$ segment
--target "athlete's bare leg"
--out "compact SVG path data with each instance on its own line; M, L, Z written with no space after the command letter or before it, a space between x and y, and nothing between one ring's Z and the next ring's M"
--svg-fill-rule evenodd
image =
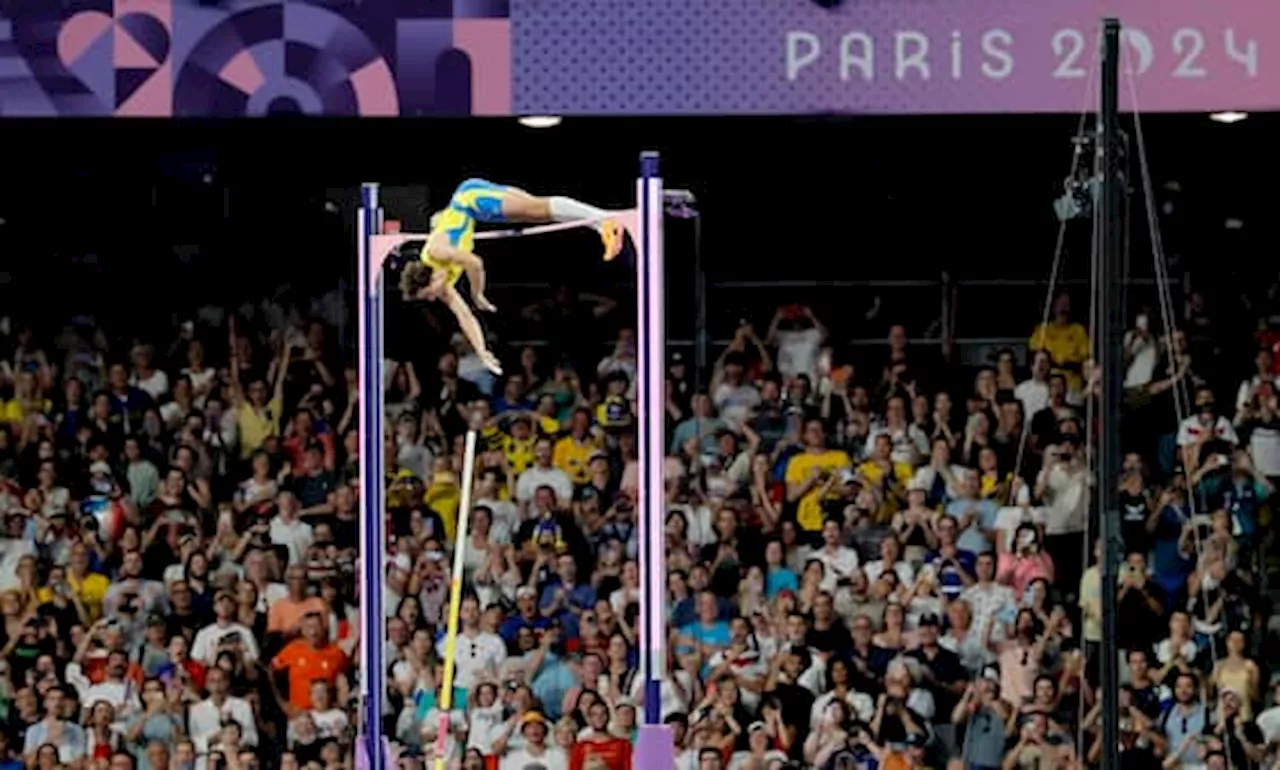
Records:
M561 196L544 197L533 195L516 187L508 187L503 197L502 214L509 222L524 223L563 222L582 220L591 220L591 226L600 234L605 247L605 261L613 259L621 249L623 239L622 228L609 217L609 212L578 200Z

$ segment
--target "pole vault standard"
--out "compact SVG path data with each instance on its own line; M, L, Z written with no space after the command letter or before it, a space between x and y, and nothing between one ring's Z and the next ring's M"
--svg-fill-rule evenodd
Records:
M641 628L640 663L644 684L644 722L640 729L636 752L637 768L668 768L674 766L673 738L661 719L661 684L667 669L666 651L665 490L664 473L665 453L665 357L666 351L664 285L664 194L658 152L644 152L640 157L641 174L637 184L638 234L636 274L638 335L637 388L637 442L640 482L638 499L640 551L640 622Z
M637 250L636 272L638 329L637 412L640 477L641 603L641 669L644 683L645 717L636 751L640 766L672 766L675 757L670 731L661 723L660 688L666 673L664 506L665 350L663 224L664 199L658 152L644 152L640 159L641 173L636 185L637 205L633 211L615 213L631 234ZM357 214L358 290L358 342L361 522L360 537L361 676L362 722L357 758L362 770L387 770L391 759L382 735L386 668L383 654L385 619L381 587L385 574L386 512L383 407L384 369L384 268L389 257L405 242L426 239L427 234L385 233L378 183L362 184L360 209ZM527 236L593 225L593 219L514 229L476 232L477 240Z

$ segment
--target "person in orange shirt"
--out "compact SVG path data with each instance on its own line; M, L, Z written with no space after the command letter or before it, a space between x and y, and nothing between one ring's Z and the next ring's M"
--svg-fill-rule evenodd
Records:
M324 627L328 629L330 610L328 604L323 598L307 595L308 583L306 569L301 565L291 565L286 572L286 584L289 596L272 602L268 614L267 632L283 634L287 641L299 635L303 619L309 614L318 614Z
M287 701L290 707L301 710L312 710L312 685L318 681L337 688L339 702L346 702L349 692L349 684L345 675L349 662L347 655L337 646L328 641L327 629L320 614L312 612L304 616L301 623L302 635L285 646L272 662L274 669L278 671L288 671L289 689Z

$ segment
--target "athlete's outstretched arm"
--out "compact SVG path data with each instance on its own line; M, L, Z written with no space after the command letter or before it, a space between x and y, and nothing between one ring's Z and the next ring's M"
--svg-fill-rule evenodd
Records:
M439 261L460 265L469 279L472 296L477 308L486 312L493 312L497 309L488 299L486 293L487 278L483 259L472 252L460 249L448 243L447 239L442 237L438 238L433 237L427 245L433 258Z
M456 289L452 286L447 285L442 289L440 299L454 314L464 337L488 368L496 375L502 375L502 368L495 355L488 349L481 326L471 309Z

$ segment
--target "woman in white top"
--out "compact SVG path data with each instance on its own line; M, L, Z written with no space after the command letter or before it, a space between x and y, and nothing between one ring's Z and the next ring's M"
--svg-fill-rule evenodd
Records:
M838 658L831 661L828 667L826 679L832 688L816 698L810 714L810 730L817 730L829 704L833 701L842 701L859 721L868 722L874 716L875 703L869 695L859 692L853 688L848 662Z
M1184 611L1174 611L1168 622L1169 636L1156 644L1155 653L1160 667L1151 673L1157 683L1163 682L1172 673L1179 671L1190 671L1199 655L1199 649L1192 632L1190 618Z
M484 755L493 754L493 742L505 732L505 722L503 714L503 705L497 697L497 686L491 682L482 682L475 687L470 700L468 721L469 725L466 747L478 749Z
M473 583L475 574L487 568L492 546L490 542L491 518L490 511L484 507L476 507L471 511L469 529L463 555L464 583Z
M639 582L638 565L636 561L630 560L623 563L620 574L621 587L610 594L608 601L617 615L624 615L628 605L639 601Z
M190 380L195 406L203 409L206 400L216 385L216 371L205 364L203 344L197 340L193 340L188 343L186 354L187 366L181 369L181 374Z
M973 613L968 603L962 599L954 601L947 606L948 628L946 633L939 641L940 646L958 655L962 664L971 675L976 677L982 673L984 669L996 660L996 656L991 646L991 641L978 629L973 626Z

